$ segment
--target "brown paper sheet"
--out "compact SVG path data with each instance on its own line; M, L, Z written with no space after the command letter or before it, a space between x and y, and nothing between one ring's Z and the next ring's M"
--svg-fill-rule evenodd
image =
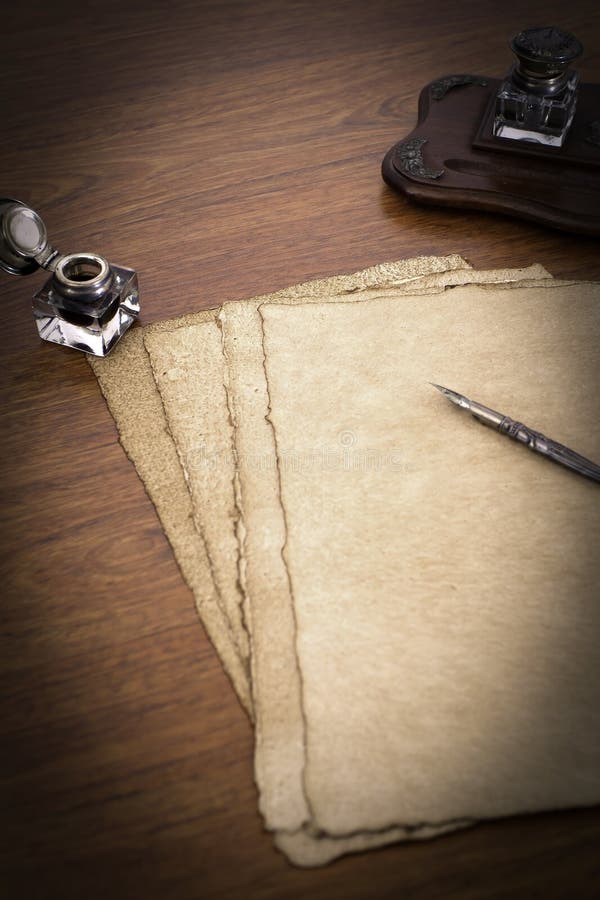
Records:
M285 557L293 591L306 737L305 789L315 826L334 836L422 822L435 823L598 802L600 798L600 677L597 544L600 526L597 486L496 435L453 407L427 383L437 381L528 422L594 459L600 457L600 421L597 398L600 287L557 285L550 289L458 287L440 295L413 299L261 307L271 419L274 424L286 529Z
M224 614L215 588L203 538L194 527L192 503L173 441L167 429L162 405L153 377L148 356L143 344L143 329L132 329L122 340L109 357L104 359L88 357L117 426L122 446L134 465L157 511L163 528L170 542L183 576L193 593L199 615L245 709L252 715L251 695L248 674L232 638L229 622ZM213 319L214 313L198 313L194 321Z

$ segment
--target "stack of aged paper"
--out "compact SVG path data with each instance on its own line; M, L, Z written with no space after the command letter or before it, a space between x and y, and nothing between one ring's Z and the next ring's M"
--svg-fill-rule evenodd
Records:
M522 270L474 271L459 257L413 259L308 284L131 331L107 360L89 359L117 424L122 443L147 488L197 605L198 613L255 728L255 774L262 817L280 849L297 865L318 865L345 853L397 841L430 837L487 817L597 803L600 799L600 606L598 602L600 495L597 486L485 428L445 400L429 383L441 383L546 432L592 459L600 458L600 420L598 404L600 285L554 281L539 265Z

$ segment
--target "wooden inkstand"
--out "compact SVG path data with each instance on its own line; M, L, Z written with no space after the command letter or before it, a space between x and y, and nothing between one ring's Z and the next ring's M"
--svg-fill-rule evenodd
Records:
M600 235L600 84L580 84L578 74L568 67L583 52L580 42L572 35L554 28L531 28L518 34L510 44L518 59L504 80L464 74L446 76L429 83L420 94L417 128L388 151L382 163L383 180L416 201L430 204L475 208L522 217L560 229L590 235Z

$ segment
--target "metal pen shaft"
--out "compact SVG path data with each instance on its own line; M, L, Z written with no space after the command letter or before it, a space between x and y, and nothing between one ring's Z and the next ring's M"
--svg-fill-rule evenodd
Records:
M513 439L525 444L534 451L582 475L600 483L600 466L569 448L547 437L522 423L466 397L448 388L432 383L443 395L457 406L470 412L476 419Z

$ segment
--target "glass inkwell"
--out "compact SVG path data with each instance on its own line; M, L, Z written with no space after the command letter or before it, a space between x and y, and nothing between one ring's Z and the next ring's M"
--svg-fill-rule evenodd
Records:
M510 44L517 60L496 95L495 114L493 126L493 135L500 138L535 142L554 147L562 147L575 114L579 76L577 72L569 70L569 66L583 51L581 43L571 34L552 27L527 29L516 35Z
M98 254L85 252L62 255L49 244L45 225L38 214L19 201L0 198L0 268L13 275L29 275L41 266L53 274L33 297L33 314L40 337L45 340L99 356L106 356L137 317L140 311L138 277L134 270L112 264Z

